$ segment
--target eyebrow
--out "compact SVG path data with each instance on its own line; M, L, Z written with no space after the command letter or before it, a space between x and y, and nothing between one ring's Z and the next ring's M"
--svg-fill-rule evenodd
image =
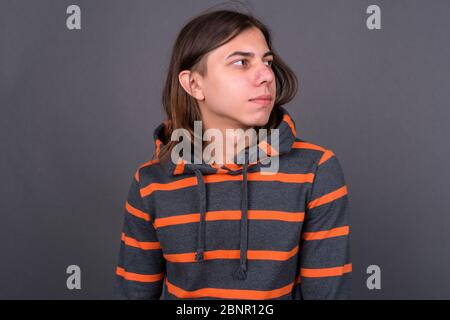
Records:
M256 55L252 52L247 52L239 51L235 51L226 57L226 60L234 56L240 56L253 57ZM273 56L273 52L271 51L267 51L269 52L264 53L263 57L265 57L271 55Z

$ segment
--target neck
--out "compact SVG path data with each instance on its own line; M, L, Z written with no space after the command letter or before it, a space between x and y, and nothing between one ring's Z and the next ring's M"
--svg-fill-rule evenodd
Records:
M221 131L222 143L222 150L219 150L219 146L218 142L213 150L212 155L213 159L205 159L206 162L213 162L220 165L228 163L234 161L234 156L247 147L252 144L257 137L251 134L246 134L248 129L253 129L253 127L233 127L227 126L222 124L221 126L210 126L206 125L204 128L205 131L209 129L215 129ZM209 145L217 138L215 137L210 141L203 141L203 151ZM227 129L232 131L231 139L227 139ZM242 129L242 131L234 131L238 129ZM217 153L221 152L221 154Z

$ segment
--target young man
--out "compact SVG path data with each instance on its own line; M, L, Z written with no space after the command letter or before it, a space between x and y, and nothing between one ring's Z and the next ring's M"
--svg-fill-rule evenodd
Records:
M133 179L127 201L117 273L117 293L120 298L143 299L349 299L351 290L351 276L348 192L341 167L334 153L330 150L298 138L295 123L283 105L293 99L297 89L297 78L273 49L268 28L255 18L238 12L222 10L203 14L193 19L181 30L174 47L163 97L167 119L154 130L155 158L139 167ZM244 132L268 130L268 135L258 136L237 150L244 159L243 164L236 161L239 157L231 155L232 161L223 161L230 152L226 143L215 150L213 163L194 156L196 162L187 161L193 150L183 150L183 157L175 157L179 141L171 139L180 129L188 133L189 143L196 137L194 121L201 121L204 130L216 129L226 138L226 129L240 129ZM263 174L269 162L277 159L279 166L270 174ZM255 146L261 156L256 159L249 157L255 155L250 146ZM239 135L232 145L233 149L243 136Z

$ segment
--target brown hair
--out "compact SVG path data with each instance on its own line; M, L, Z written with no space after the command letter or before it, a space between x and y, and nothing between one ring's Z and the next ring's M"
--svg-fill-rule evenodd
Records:
M183 128L189 130L193 142L194 134L193 126L195 120L201 120L201 113L195 98L188 94L180 84L178 77L179 73L184 70L196 71L203 76L207 74L206 59L209 52L221 46L231 40L245 30L255 27L262 31L270 51L274 51L272 66L275 75L277 91L273 109L266 125L261 127L253 127L257 130L261 128L270 129L276 127L280 121L278 107L287 103L293 99L297 92L298 84L297 78L293 71L283 62L272 46L271 39L271 31L255 17L251 15L232 10L217 10L211 12L207 11L191 19L181 30L174 44L166 80L162 95L162 103L167 117L164 141L165 147L157 152L156 157L163 160L168 156L173 148L178 142L169 140L174 129Z

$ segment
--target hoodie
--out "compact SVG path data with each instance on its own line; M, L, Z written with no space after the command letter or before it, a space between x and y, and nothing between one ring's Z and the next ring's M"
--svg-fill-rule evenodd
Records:
M294 121L285 108L278 106L275 111L277 117L278 143L274 143L271 134L254 141L235 156L232 163L223 165L208 163L192 154L193 163L179 157L176 161L161 161L158 154L164 145L167 119L154 130L155 152L153 159L140 165L133 176L125 206L118 263L116 267L115 296L120 299L258 299L300 300L305 299L349 299L351 290L351 270L349 235L349 196L341 165L333 151L297 137L297 129ZM270 174L263 174L264 170L270 169L270 161L278 158L278 169Z

